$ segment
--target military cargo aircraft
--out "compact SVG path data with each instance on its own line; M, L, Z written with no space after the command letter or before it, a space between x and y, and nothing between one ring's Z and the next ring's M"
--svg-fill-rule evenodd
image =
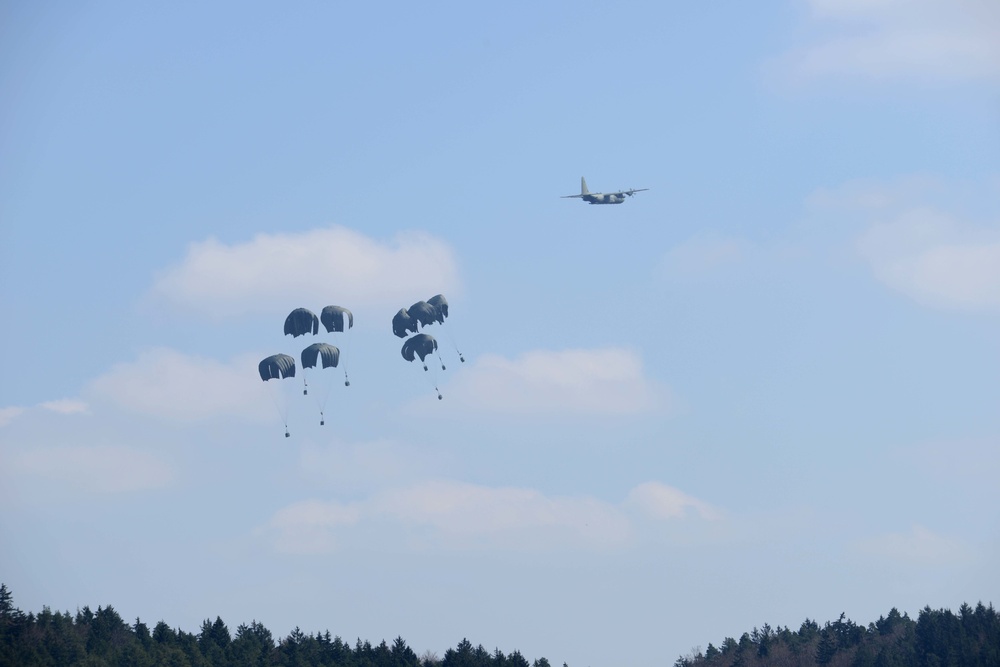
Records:
M624 202L626 197L631 197L637 192L646 191L648 188L626 190L610 193L592 193L589 191L584 177L581 177L581 194L562 196L562 198L580 198L591 204L620 204Z

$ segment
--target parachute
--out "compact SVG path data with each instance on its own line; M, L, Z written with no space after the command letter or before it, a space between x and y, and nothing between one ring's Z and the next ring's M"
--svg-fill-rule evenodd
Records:
M336 305L330 305L323 308L320 316L320 320L328 333L337 332L343 332L353 327L353 315L350 310Z
M432 336L420 333L405 341L401 349L401 353L404 359L411 362L414 361L415 355L420 357L421 363L425 361L426 356L437 350L438 346L437 342ZM426 362L423 370L427 370Z
M316 335L319 329L319 318L311 311L305 308L297 308L290 313L285 320L284 329L284 334L296 337L310 333Z
M436 321L442 325L448 316L448 303L446 299L441 293L427 300L428 304L435 308L437 316Z
M303 350L301 354L301 361L303 368L315 368L321 359L322 368L336 367L339 362L340 352L338 348L332 345L325 343L314 343Z
M293 357L285 354L276 354L263 359L259 364L258 368L261 379L265 382L272 379L282 379L295 376L295 361Z
M328 305L321 310L320 320L328 333L341 332L348 332L353 326L354 319L352 312L346 308L335 305ZM350 386L350 383L347 371L347 362L346 358L343 366L344 372L345 386ZM345 338L342 340L345 353L347 348L347 333L345 333Z
M406 338L409 332L416 333L418 329L416 320L408 313L407 309L401 308L393 318L392 322L393 332L398 338Z
M277 354L265 358L258 364L259 375L265 383L273 379L282 379L295 377L295 359L287 354ZM271 397L285 426L285 438L289 437L287 413L287 401L284 401L285 405L281 405L276 397L275 392L271 392Z
M422 326L426 326L434 323L439 317L438 310L426 301L419 301L411 306L407 311L410 317Z
M338 348L326 343L315 343L302 350L301 361L303 368L303 372L305 376L305 369L312 369L319 365L323 369L335 367L339 364L340 352ZM330 382L320 384L320 395L317 399L320 415L320 425L325 425L325 406L330 394ZM308 385L304 384L303 394L308 394Z
M429 355L436 352L438 348L437 341L430 335L419 333L406 340L401 349L401 354L404 359L411 362L418 356L423 364L424 371L428 371L428 367L424 359ZM437 392L438 399L441 400L442 396L435 381L434 387ZM444 365L442 361L442 370L444 369Z

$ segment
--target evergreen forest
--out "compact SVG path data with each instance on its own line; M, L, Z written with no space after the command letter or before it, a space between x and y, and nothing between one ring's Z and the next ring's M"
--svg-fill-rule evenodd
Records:
M817 665L833 667L1000 667L1000 618L993 606L980 603L974 608L963 603L957 614L945 609L936 610L926 607L920 611L916 621L894 608L867 627L854 623L842 613L837 621L821 625L807 618L797 631L767 624L744 633L738 640L727 636L718 648L710 643L704 653L699 649L677 659L674 667L811 667Z
M497 648L491 652L464 639L440 657L430 651L419 656L399 636L389 645L383 639L377 646L357 638L354 646L329 632L308 634L296 627L287 637L277 638L259 622L238 625L234 635L220 617L205 620L196 634L172 628L161 620L152 629L138 618L130 625L110 605L92 610L87 606L73 614L43 608L39 613L24 612L14 605L12 592L0 583L0 667L272 667L551 667L545 657L529 662L518 650L506 655ZM865 628L844 617L822 625L807 618L797 631L766 624L742 635L739 640L728 637L717 648L710 643L704 653L699 649L677 659L673 667L770 667L826 665L834 667L1000 667L1000 618L992 605L978 604L974 608L964 603L958 611L922 609L916 621L894 609Z

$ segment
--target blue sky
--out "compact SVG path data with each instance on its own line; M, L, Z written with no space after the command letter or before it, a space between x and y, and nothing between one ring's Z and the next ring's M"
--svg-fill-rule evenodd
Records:
M678 655L760 626L849 617L865 623L888 611L1000 601L1000 345L1000 9L986 0L793 0L762 3L518 3L497 7L231 3L3 5L0 18L0 270L6 379L0 386L0 576L24 610L113 604L123 616L195 630L218 614L232 627L257 618L281 637L296 627L377 641L401 635L417 652L443 652L463 639L572 666L671 664ZM260 383L255 366L264 355L298 352L306 343L280 334L291 308L350 307L357 325L340 344L352 386L331 375L325 427L298 384ZM397 309L441 292L449 296L452 316L438 334L447 370L432 372L403 361L389 323ZM621 206L590 206L558 196L576 193L582 174L592 189L650 188ZM289 409L288 439L272 398Z

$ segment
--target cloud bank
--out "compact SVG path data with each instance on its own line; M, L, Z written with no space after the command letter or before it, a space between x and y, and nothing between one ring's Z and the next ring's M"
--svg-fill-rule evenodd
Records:
M360 508L356 505L311 500L307 500L290 505L278 511L258 532L268 534L272 540L276 552L305 555L331 553L339 545L336 536L338 527L355 525L360 517Z
M996 184L992 182L950 184L927 175L909 175L888 182L852 181L836 187L819 189L807 198L806 206L828 226L860 229L851 250L867 263L876 279L888 287L930 307L960 310L994 310L1000 307L1000 220L996 219ZM947 209L975 210L976 221L961 217Z
M42 402L31 408L20 406L11 406L0 408L0 427L8 425L32 409L40 409L63 415L85 415L90 413L90 406L81 399L71 398Z
M721 518L720 513L710 505L686 494L675 488L654 482L647 482L636 487L630 492L626 500L627 504L636 508L654 518L667 520L682 518L694 515L706 520L717 520Z
M257 418L273 414L273 408L267 405L268 399L257 374L258 357L245 355L226 362L189 355L167 348L152 348L141 352L136 361L116 364L105 374L92 381L85 392L96 400L108 401L124 410L153 417L191 422L219 416L236 415L247 418Z
M806 0L810 26L823 33L814 42L785 56L781 65L796 77L806 79L833 76L852 76L881 80L897 77L935 81L952 81L1000 79L1000 5L992 0Z
M974 310L1000 308L1000 228L978 227L960 222L952 216L929 209L916 209L907 211L888 221L875 224L860 237L857 245L860 255L868 261L876 278L888 286L924 304L937 307Z
M634 540L646 521L719 520L722 514L706 503L658 482L648 482L635 487L623 502L616 504L585 496L549 496L537 490L518 487L493 487L448 480L431 480L381 492L357 503L311 500L292 504L276 512L258 531L278 552L304 554L330 553L351 540L352 530L376 523L383 534L392 534L396 543L406 543L415 548L485 549L530 551L575 548L598 550L622 548Z
M75 414L88 414L90 411L87 403L79 399L58 399L41 403L39 407L60 414L70 415Z
M454 293L458 288L458 270L450 246L424 233L399 234L386 244L340 225L294 234L259 234L247 242L228 245L212 239L192 244L182 262L157 276L150 297L219 318L250 313L262 313L286 309L288 303L325 303L333 291L343 303L389 306L412 302L414 294Z
M6 426L23 414L26 410L26 408L19 406L10 406L6 407L0 408L0 427Z

